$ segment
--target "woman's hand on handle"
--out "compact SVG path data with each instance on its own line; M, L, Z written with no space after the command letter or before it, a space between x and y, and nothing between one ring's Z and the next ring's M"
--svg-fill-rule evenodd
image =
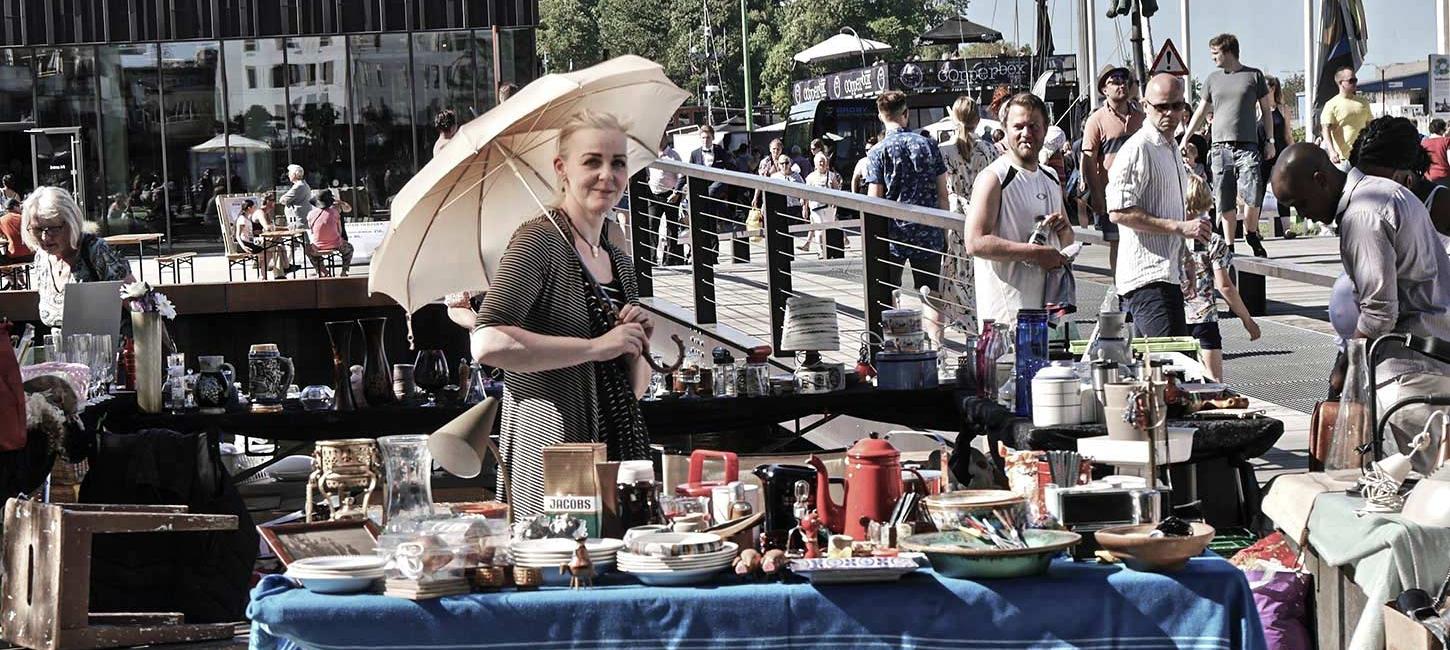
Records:
M590 341L593 352L592 361L604 361L622 357L634 358L640 356L647 346L648 336L643 326L636 322L621 322L607 333Z
M631 303L624 306L619 313L619 323L635 323L643 327L646 337L646 341L653 336L654 330L654 323L648 312L638 305Z

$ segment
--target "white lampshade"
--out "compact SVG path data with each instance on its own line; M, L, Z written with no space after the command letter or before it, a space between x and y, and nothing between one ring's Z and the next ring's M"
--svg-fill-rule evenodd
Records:
M1403 484L1412 467L1410 456L1402 453L1389 456L1372 464L1372 468L1383 473L1397 484Z
M834 351L840 349L840 340L835 299L810 296L795 296L787 299L785 315L780 348L785 351Z

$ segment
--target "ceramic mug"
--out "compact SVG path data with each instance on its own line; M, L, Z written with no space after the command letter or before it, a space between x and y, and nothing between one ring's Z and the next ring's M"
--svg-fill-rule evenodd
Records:
M883 333L886 337L899 336L922 332L922 312L918 309L890 309L882 312L882 319Z
M1124 420L1124 413L1130 395L1147 388L1144 382L1133 381L1131 382L1114 382L1106 384L1104 388L1105 401L1104 412L1109 439L1116 440L1122 440L1143 441L1147 439L1146 431Z
M884 338L886 348L899 352L908 353L915 353L927 351L927 340L924 332L918 331L917 332L894 335L886 335Z

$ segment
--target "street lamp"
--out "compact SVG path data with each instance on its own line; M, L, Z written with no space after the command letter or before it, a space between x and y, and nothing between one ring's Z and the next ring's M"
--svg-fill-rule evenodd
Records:
M861 56L862 66L864 69L867 65L864 48L864 44L861 38L852 27L847 26L840 29L839 33L844 34L848 34L856 38Z

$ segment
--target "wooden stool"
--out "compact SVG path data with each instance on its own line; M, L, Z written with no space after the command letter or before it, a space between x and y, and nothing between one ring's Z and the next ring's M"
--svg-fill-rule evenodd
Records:
M92 535L110 533L236 530L239 521L235 515L189 514L185 506L140 506L89 504L58 505L11 498L5 505L3 564L6 578L0 603L0 636L11 643L42 650L108 648L133 645L227 639L234 637L234 624L185 624L181 613L90 613L89 606Z
M161 256L157 256L158 275L161 275L167 269L172 270L173 283L179 283L179 272L181 267L184 266L188 269L190 276L190 281L195 283L194 266L194 259L197 253L191 252L185 252L176 254Z
M0 266L0 280L4 285L4 289L13 290L26 290L30 289L30 277L31 263L19 263Z

